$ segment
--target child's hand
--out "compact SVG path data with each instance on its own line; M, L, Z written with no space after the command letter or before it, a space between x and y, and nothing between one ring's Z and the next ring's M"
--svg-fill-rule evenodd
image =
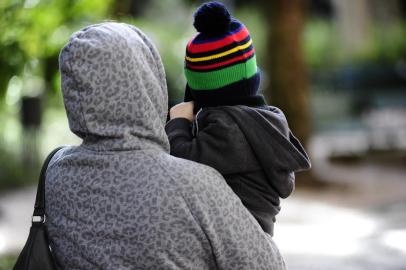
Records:
M194 106L194 102L192 101L188 102L183 102L174 106L170 109L170 119L179 118L185 118L189 120L189 121L193 121L194 116L193 112Z

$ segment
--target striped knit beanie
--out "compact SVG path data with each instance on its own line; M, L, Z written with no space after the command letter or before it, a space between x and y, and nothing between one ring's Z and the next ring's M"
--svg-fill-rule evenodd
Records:
M262 100L262 96L259 98L256 94L258 90L260 78L256 62L255 51L247 28L240 22L232 17L224 5L218 2L208 2L199 7L194 16L194 26L199 33L188 42L186 50L185 65L185 74L187 82L185 97L185 101L189 101L194 100L199 107L242 104L247 105L254 99L258 98Z

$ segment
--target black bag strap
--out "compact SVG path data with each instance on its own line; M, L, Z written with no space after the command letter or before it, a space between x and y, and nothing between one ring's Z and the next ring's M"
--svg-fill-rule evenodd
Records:
M46 172L48 165L52 158L59 150L63 148L64 147L58 147L52 151L47 157L44 162L42 166L39 178L35 203L33 216L32 219L32 223L44 223L45 221L45 184Z

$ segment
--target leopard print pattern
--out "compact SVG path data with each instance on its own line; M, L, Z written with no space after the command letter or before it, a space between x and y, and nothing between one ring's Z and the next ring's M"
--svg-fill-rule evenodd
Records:
M154 142L158 146L169 150L169 144L163 129L166 120L168 97L164 69L158 53L150 40L138 29L130 25L115 23L106 23L87 27L73 35L66 46L61 50L60 57L61 84L64 101L71 130L80 137L84 138L89 147L104 149L108 148L120 150L124 147L133 149L143 144ZM109 138L109 140L100 140L100 137Z
M170 156L167 140L163 127L166 119L167 89L161 61L155 48L140 30L132 26L115 23L104 23L86 28L75 34L61 52L60 63L64 100L71 129L84 140L80 146L65 147L52 158L46 174L46 203L47 227L51 246L55 254L59 269L155 269L285 269L284 261L271 237L265 234L258 224L227 185L219 173L210 167Z

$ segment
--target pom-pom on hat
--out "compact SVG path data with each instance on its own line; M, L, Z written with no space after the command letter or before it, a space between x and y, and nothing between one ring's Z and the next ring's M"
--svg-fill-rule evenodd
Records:
M193 24L196 30L201 33L205 33L207 35L211 36L221 35L229 31L231 20L231 16L230 14L224 5L218 2L210 2L203 5L195 12L194 17L194 22Z
M187 82L185 97L185 101L193 100L201 107L244 104L249 105L254 99L262 100L262 97L256 96L259 85L259 74L256 62L255 50L247 28L240 22L236 19L232 17L227 9L222 3L216 2L209 2L200 6L194 14L194 26L199 33L189 41L186 48L185 69L184 69Z

